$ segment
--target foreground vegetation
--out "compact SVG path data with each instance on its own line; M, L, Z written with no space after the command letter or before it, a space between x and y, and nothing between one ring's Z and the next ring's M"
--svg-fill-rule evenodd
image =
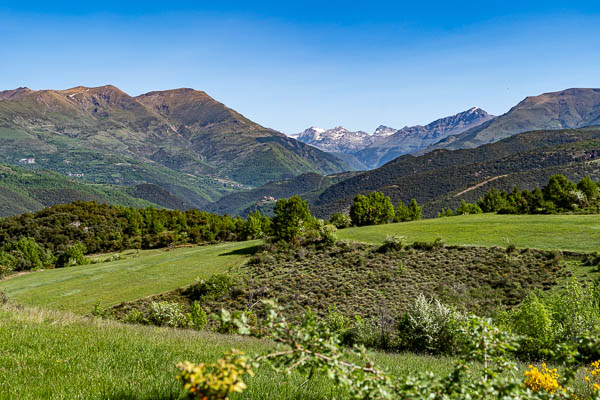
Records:
M175 365L178 361L187 360L194 362L214 362L226 351L233 347L249 353L268 351L274 347L270 342L236 336L156 327L125 325L112 321L84 318L67 313L30 309L0 308L0 398L5 399L71 399L75 398L96 399L174 399L186 397L181 384L174 379L177 372ZM254 399L276 398L281 399L315 399L330 398L339 392L322 376L308 382L297 373L287 377L264 368L259 370L242 395L235 398ZM427 356L373 353L372 358L395 374L419 370L429 370L435 373L446 373L451 367L451 359Z

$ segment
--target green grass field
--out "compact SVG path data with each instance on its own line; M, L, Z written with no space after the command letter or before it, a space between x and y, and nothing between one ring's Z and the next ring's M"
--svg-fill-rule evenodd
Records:
M224 336L206 332L129 325L77 316L65 312L30 309L19 310L0 307L0 399L151 399L155 400L184 398L180 383L174 379L177 372L175 365L178 361L207 362L214 361L231 348L237 348L249 354L257 354L272 348L272 343L230 335ZM284 377L264 368L248 381L248 390L234 399L318 399L340 397L325 378L319 377L306 382L298 375ZM443 373L449 370L452 360L442 357L433 357L408 354L389 354L373 353L375 363L395 374L421 370Z
M432 219L419 221L345 229L338 231L338 238L373 243L382 243L388 235L394 234L406 237L408 243L416 241L432 241L439 237L448 245L505 246L513 244L521 248L555 249L582 252L600 251L600 216L596 215L506 215L484 214Z
M247 257L246 253L260 242L252 241L170 250L155 250L141 251L139 256L117 261L75 267L33 272L11 278L0 282L0 289L6 292L13 301L21 304L42 306L46 308L68 310L80 313L89 313L98 301L103 306L109 306L186 286L194 282L196 278L206 278L214 273L225 272L231 267L240 265Z

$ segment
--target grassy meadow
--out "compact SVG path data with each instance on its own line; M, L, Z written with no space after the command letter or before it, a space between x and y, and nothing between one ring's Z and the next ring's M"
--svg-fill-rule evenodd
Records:
M66 312L27 308L19 310L9 307L0 308L0 399L151 399L155 400L185 398L180 383L174 379L177 372L175 365L178 361L211 362L221 357L223 352L236 348L253 355L273 348L271 343L248 338L187 330L121 324L116 322L82 317ZM267 369L259 370L255 377L248 380L248 390L235 399L317 399L339 397L329 382L321 376L306 382L298 375L283 377ZM443 373L450 369L452 360L444 357L421 356L410 354L391 354L373 353L372 357L377 364L395 374L421 370Z
M225 272L230 268L241 264L258 241L250 241L195 247L187 247L170 250L163 249L125 252L128 256L122 260L65 268L31 272L0 281L0 288L15 302L27 305L41 306L52 309L67 310L79 313L89 313L97 302L105 307L175 289L191 284L198 278L206 278L214 273ZM108 258L107 254L99 258Z
M416 241L432 241L439 237L448 245L501 246L505 247L512 244L520 248L533 248L551 250L555 249L582 252L600 251L600 215L512 215L480 214L451 217L382 225L349 228L338 231L338 238L371 243L382 243L388 235L405 236L408 243Z

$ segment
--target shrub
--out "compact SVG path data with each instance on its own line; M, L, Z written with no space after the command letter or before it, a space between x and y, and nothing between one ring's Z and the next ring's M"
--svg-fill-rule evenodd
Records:
M151 302L150 309L149 321L155 325L173 327L186 327L188 324L188 320L183 311L183 307L180 303L163 301L161 302Z
M446 208L442 208L440 212L436 215L436 218L449 217L455 216L456 214L451 208L445 209Z
M7 304L9 302L9 298L7 294L4 291L0 290L0 306L3 305Z
M524 373L525 378L524 381L525 386L534 392L545 391L550 393L554 393L561 388L559 381L560 376L556 369L548 369L545 363L542 363L540 370L532 365L529 365L529 370Z
M456 213L458 215L474 214L478 214L482 213L482 209L476 204L472 203L468 203L463 199L461 202L460 206L457 208Z
M342 213L334 213L331 218L330 222L338 229L343 229L351 226L352 222L351 218L347 215Z
M537 358L552 348L554 341L554 336L553 323L550 310L539 298L535 293L531 293L523 302L518 309L509 312L500 319L508 323L508 329L515 334L521 335L519 351L520 355L529 358Z
M66 248L64 252L60 254L57 258L56 265L57 268L89 264L90 260L84 255L87 251L86 247L81 243L78 242Z
M202 330L206 327L208 320L207 314L198 301L194 301L191 306L191 310L188 315L189 325L194 329L198 330Z
M210 400L228 400L231 394L243 392L247 387L243 379L245 375L254 376L251 368L251 364L241 351L232 350L230 353L226 353L223 358L212 364L200 364L196 365L186 362L177 364L177 368L181 371L178 377L184 384L184 388L188 393L191 398L196 398Z
M412 199L408 206L405 206L403 202L400 200L396 210L394 221L399 222L413 221L422 219L422 209L417 203L416 199Z
M148 322L144 317L143 313L141 311L134 309L132 309L127 313L123 319L124 323L137 324L143 324Z
M433 298L428 300L423 294L417 296L401 319L398 325L399 336L402 347L415 351L424 352L440 353L445 352L453 352L459 337L459 330L460 322L464 319L462 315L450 307L445 305L438 300Z
M404 242L405 236L399 236L395 235L387 235L383 243L379 248L378 251L385 253L389 251L401 251L404 246Z
M194 300L205 301L211 300L226 295L234 284L233 278L227 274L216 274L205 280L200 280L188 288L185 295Z

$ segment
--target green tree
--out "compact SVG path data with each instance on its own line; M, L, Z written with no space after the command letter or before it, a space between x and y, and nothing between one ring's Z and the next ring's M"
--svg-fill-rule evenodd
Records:
M497 212L506 207L507 203L505 196L507 195L504 191L504 194L497 189L493 188L488 190L483 197L479 198L478 205L484 213Z
M573 194L576 188L575 184L571 182L563 175L558 174L550 177L547 185L543 189L544 199L551 202L560 210L572 210L576 200Z
M460 205L457 209L456 214L460 215L473 214L478 214L482 213L482 209L476 204L471 203L467 203L463 198Z
M259 238L264 233L263 229L263 225L265 225L264 219L267 219L257 209L249 214L241 229L241 235L244 240L249 240Z
M408 207L408 211L409 215L411 221L414 221L422 219L422 208L418 205L417 200L413 198L410 203Z
M368 196L360 195L360 194L356 196L350 210L350 216L353 224L359 226L384 224L389 222L394 216L394 208L389 197L380 192L371 192Z
M410 221L411 217L409 209L407 206L405 206L402 200L400 200L396 208L394 221L397 222L401 222Z
M282 240L288 242L293 241L298 235L305 224L312 222L312 217L307 202L297 195L287 199L281 199L276 202L274 211L275 215L272 221L272 225L273 235L276 240Z
M88 258L85 257L87 250L83 244L79 243L76 243L70 246L62 253L57 257L56 267L65 267L88 264L90 262Z
M577 189L582 192L586 196L587 204L594 202L598 197L599 190L597 184L591 180L589 176L586 176L580 180L577 184Z

